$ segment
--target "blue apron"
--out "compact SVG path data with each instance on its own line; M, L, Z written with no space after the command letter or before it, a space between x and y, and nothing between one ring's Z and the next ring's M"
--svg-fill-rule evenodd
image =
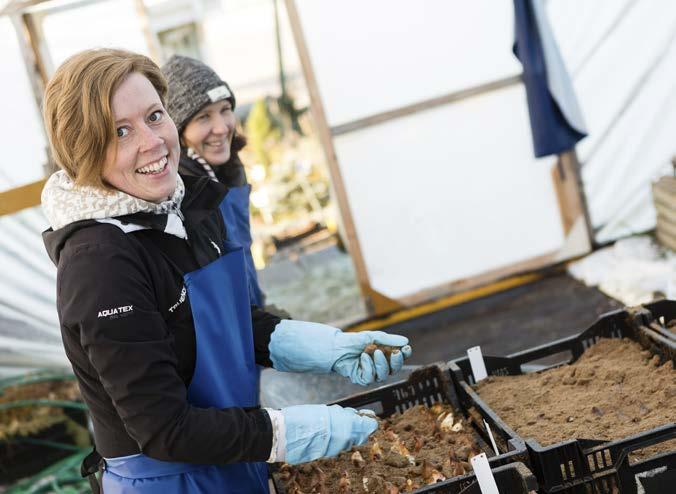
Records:
M215 261L196 271L184 275L194 320L196 340L196 361L194 375L188 390L188 400L192 405L204 408L255 407L258 401L258 372L255 362L249 296L242 288L247 286L245 249L238 245L225 241L224 254ZM175 493L206 494L216 493L233 494L269 494L266 463L238 463L226 465L200 465L159 461L141 454L124 457L107 459L103 477L103 490L105 494L171 494Z
M264 307L264 295L258 283L257 273L251 253L251 249L252 239L250 231L250 224L249 199L251 187L248 183L242 186L229 188L228 192L219 207L225 223L228 238L244 247L244 251L250 292L251 302L260 308Z

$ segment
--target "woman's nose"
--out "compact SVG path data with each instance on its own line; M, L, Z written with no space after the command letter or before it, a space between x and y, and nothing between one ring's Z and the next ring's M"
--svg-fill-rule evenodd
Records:
M143 126L142 132L140 134L140 150L143 152L149 151L163 144L163 140L158 134L155 130L147 126Z
M228 121L224 118L219 116L215 120L212 130L213 134L227 134L231 131L231 127Z

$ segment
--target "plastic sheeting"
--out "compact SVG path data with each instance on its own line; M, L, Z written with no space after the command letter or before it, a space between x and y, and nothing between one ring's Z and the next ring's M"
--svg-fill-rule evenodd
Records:
M36 207L11 215L0 217L0 264L3 268L0 278L0 327L0 368L0 375L11 373L13 367L17 373L25 367L62 367L68 365L62 346L55 304L56 284L56 268L46 254L40 234L47 226L47 222L42 213L40 207Z
M676 151L676 21L676 3L657 0L606 0L591 2L583 0L550 0L547 4L550 19L565 61L572 74L576 91L588 125L589 136L578 145L578 155L583 167L583 179L596 241L603 243L634 233L647 231L655 226L655 218L650 189L651 182L670 171L669 160Z
M384 382L377 382L367 386L356 385L338 374L307 374L280 372L273 369L265 369L261 372L260 401L262 407L279 408L303 404L322 404L337 401L352 395L371 391L398 381L407 379L411 372L421 366L404 365L400 372L390 377Z
M574 277L589 286L595 286L608 295L628 306L632 306L649 302L657 298L676 299L676 253L658 245L648 236L638 236L619 240L614 245L600 250L570 265L568 271Z
M560 251L566 241L550 173L553 158L535 159L532 155L527 108L523 86L517 85L391 121L336 137L334 143L372 288L393 299L403 298L417 292L543 255ZM586 244L572 256L589 252ZM515 189L526 193L515 194Z
M414 6L407 0L344 0L338 3L309 0L295 0L329 125L334 126L495 80L518 75L522 69L511 51L513 40L513 8L511 0L427 0Z

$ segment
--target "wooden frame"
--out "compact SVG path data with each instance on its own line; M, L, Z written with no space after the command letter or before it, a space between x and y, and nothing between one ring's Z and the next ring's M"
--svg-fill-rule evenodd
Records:
M398 118L427 110L457 101L514 85L522 81L521 75L504 78L474 87L465 89L427 100L419 102L392 110L380 113L335 126L331 128L331 132L332 136L337 136L389 121Z
M370 313L383 313L398 309L400 304L377 292L371 287L366 266L360 245L339 167L333 142L331 130L328 124L318 86L312 66L302 30L298 13L294 0L285 0L286 7L302 67L311 102L311 110L328 165L339 209L343 220L348 248L354 264L358 281Z
M294 0L285 0L286 7L310 97L311 109L327 161L336 196L360 287L372 314L381 315L405 306L410 306L451 294L473 289L514 275L547 267L561 260L561 252L552 252L465 279L422 290L412 295L395 301L375 291L370 284L368 271L360 245L333 143L333 137L402 117L498 89L519 83L522 76L512 76L475 87L370 116L332 127L328 123L323 103L305 39L298 11ZM593 238L579 174L579 165L574 152L562 155L553 173L554 186L556 190L564 233L569 234L581 221L585 229L580 234L586 235L589 247Z
M40 205L41 201L41 193L47 180L45 179L34 182L8 190L0 193L0 217L7 215L16 213L22 210Z

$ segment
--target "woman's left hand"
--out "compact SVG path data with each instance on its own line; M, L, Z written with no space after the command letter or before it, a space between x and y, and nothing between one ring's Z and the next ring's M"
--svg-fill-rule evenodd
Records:
M277 326L272 334L269 347L271 360L276 370L292 372L338 373L356 384L365 385L386 380L389 375L398 372L402 367L405 359L411 356L412 350L407 338L403 336L390 334L380 331L368 331L352 333L346 333L337 328L318 323L288 320L283 320Z
M348 378L355 384L368 385L376 381L381 382L386 380L388 376L401 370L405 359L411 357L412 351L407 338L403 336L390 334L380 331L367 331L356 333L341 333L337 335L336 342L340 356L333 365L333 371Z

